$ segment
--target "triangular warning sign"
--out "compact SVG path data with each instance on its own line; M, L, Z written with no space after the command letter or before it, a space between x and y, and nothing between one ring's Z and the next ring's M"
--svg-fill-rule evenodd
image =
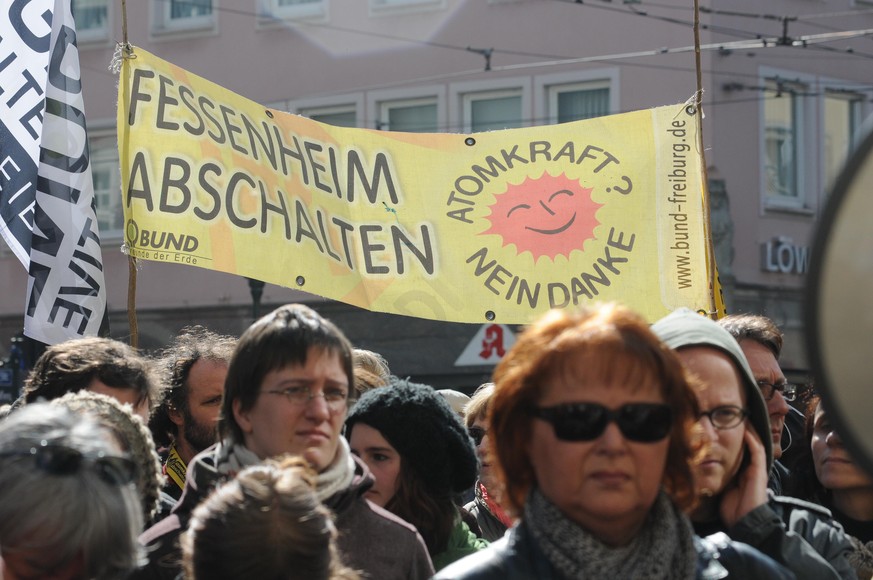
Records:
M500 324L485 324L480 327L478 331L455 362L455 366L468 366L495 365L511 347L515 342L515 336L508 326Z

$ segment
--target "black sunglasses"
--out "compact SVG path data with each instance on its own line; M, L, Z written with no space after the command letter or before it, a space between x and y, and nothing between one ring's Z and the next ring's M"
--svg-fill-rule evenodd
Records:
M672 410L667 404L637 403L627 404L613 410L597 403L566 403L548 407L537 407L531 410L533 415L551 424L558 439L569 441L590 441L600 437L610 422L615 422L625 438L631 441L648 443L659 441L667 436L672 425Z
M52 475L65 476L77 473L85 463L92 467L99 477L108 483L115 485L123 485L133 482L136 475L136 466L130 458L123 456L109 455L101 452L94 456L86 456L80 450L61 445L52 444L42 441L39 446L23 450L0 450L0 457L20 456L33 457L36 467Z
M475 446L479 446L484 438L486 434L486 430L480 427L476 426L468 427L468 432L473 441Z

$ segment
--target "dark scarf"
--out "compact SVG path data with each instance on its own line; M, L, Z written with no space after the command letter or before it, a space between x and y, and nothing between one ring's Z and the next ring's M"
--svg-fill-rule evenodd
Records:
M533 489L524 508L524 520L550 563L563 577L568 579L633 578L641 580L686 580L695 578L697 557L693 542L693 533L690 522L673 504L663 492L659 495L638 535L626 547L614 548L607 546L562 514L560 510L540 493L538 489Z

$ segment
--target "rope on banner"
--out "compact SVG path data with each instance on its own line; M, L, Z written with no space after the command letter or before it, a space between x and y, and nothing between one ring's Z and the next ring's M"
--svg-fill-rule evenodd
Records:
M128 45L127 23L126 4L126 0L121 0L122 12L122 39L124 46Z
M126 241L122 246L122 252L126 254L128 259L128 289L127 308L130 336L130 345L138 349L138 324L136 312L136 292L138 263L136 258L130 254ZM109 68L116 74L120 73L123 59L128 58L136 58L128 41L126 0L121 0L122 16L122 42L117 45Z

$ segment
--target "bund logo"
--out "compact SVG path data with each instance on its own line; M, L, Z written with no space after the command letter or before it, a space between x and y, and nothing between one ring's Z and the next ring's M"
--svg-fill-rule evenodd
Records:
M132 219L127 222L125 230L125 238L131 257L190 264L197 264L203 257L192 254L199 248L199 239L192 235L152 230L140 228L136 222Z
M135 247L137 242L139 238L139 228L136 222L133 219L129 220L125 231L126 235L127 242L129 247Z

